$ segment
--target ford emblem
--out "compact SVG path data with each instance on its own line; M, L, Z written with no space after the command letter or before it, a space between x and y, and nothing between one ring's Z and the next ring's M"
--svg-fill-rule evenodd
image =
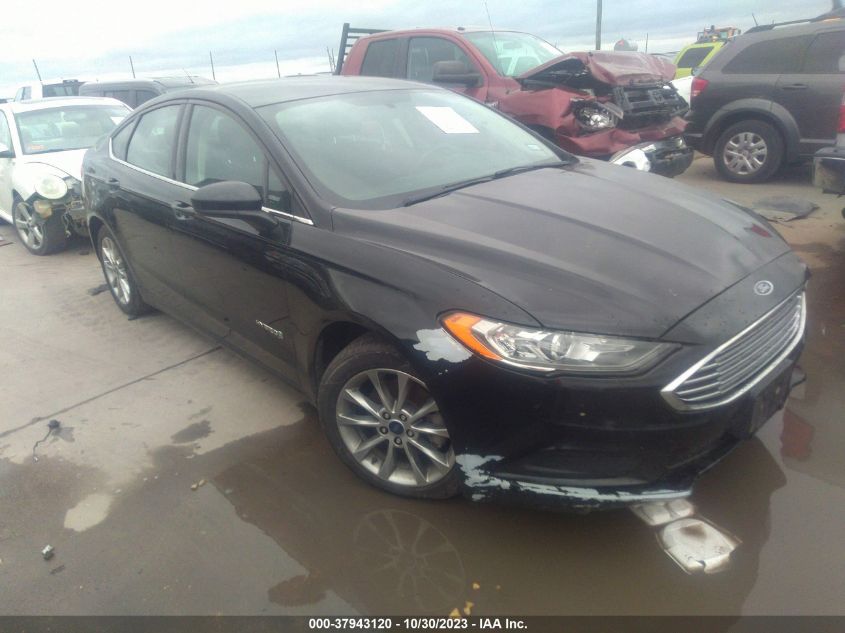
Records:
M757 282L754 286L754 293L760 296L765 296L771 294L773 290L773 285L770 281L766 280L762 280Z

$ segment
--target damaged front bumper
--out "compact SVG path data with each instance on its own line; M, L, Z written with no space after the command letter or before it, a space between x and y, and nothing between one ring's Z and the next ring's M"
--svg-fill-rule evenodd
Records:
M773 374L736 404L704 414L679 417L674 428L654 428L626 431L593 430L571 427L560 432L553 444L520 456L481 455L463 454L455 458L464 475L463 494L471 500L522 505L548 510L567 510L582 511L623 507L690 497L695 481L759 429L753 422L755 408L771 386L788 376L787 388L780 393L776 410L783 408L791 390L806 378L796 361L802 349L799 345Z
M682 136L665 140L639 144L616 153L610 158L610 162L617 165L632 167L642 171L646 171L669 177L673 177L684 173L693 161L693 150L687 145Z

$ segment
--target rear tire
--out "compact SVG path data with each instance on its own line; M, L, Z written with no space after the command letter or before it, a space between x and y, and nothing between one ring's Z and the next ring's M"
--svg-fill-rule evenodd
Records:
M729 126L720 136L714 148L713 160L717 171L723 179L737 183L759 183L769 179L780 169L784 155L784 142L779 132L771 125L761 121L749 119Z
M122 250L112 232L107 226L102 226L99 231L97 237L97 251L108 288L117 306L126 314L131 317L137 317L148 312L152 309L142 299L138 285L128 265Z
M18 237L29 252L35 255L42 256L57 252L65 247L67 239L65 227L60 214L54 213L44 221L40 218L31 205L18 198L13 203L13 223Z
M328 440L342 461L362 479L377 487L397 495L416 498L441 499L456 496L459 486L459 473L448 432L433 397L407 361L393 346L372 335L365 335L351 343L334 358L323 375L318 392L318 408L320 420Z

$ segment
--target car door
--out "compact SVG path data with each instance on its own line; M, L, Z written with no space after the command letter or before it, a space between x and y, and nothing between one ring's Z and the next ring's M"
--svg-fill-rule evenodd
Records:
M112 218L119 242L145 295L153 304L165 306L180 315L185 312L175 274L176 266L172 237L174 214L171 203L187 188L175 180L175 157L179 126L184 108L184 103L170 103L144 113L134 124L120 130L111 141L111 172L104 176L108 200L106 205Z
M175 202L185 210L175 221L174 234L181 284L185 296L194 307L229 329L228 342L270 367L296 380L295 353L289 322L287 283L287 262L292 226L290 189L257 137L235 113L210 103L192 104L187 125L180 144L181 178L186 185L196 188L219 181L240 181L253 185L263 197L265 211L277 219L276 227L269 228L237 219L212 218L194 213L191 207L190 194L183 191Z
M0 215L3 215L6 220L11 221L12 207L12 170L14 162L14 158L8 157L0 157ZM10 123L5 112L0 109L0 145L5 146L9 150L14 151L14 146L12 141Z
M790 110L798 125L801 141L800 152L807 155L815 153L819 149L834 144L836 135L843 89L843 71L845 67L845 30L832 30L817 34L810 44L803 57L803 64L798 72L783 73L778 82L778 100Z
M483 73L463 48L451 40L442 37L432 36L411 37L408 46L405 77L410 80L428 83L433 83L434 67L437 62L460 62L465 65L467 73L477 72L482 79L474 87L459 83L444 83L438 82L439 85L483 101L486 94L486 87L483 81Z

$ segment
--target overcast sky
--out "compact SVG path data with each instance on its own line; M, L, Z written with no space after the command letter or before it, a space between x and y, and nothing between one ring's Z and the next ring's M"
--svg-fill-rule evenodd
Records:
M138 77L185 71L210 77L209 51L213 51L217 80L226 81L274 76L276 72L273 50L278 50L282 74L328 70L326 47L337 50L342 22L361 27L390 29L423 26L488 25L484 0L301 0L297 2L286 0L142 0L137 3L93 0L2 0L4 18L0 22L0 96L11 96L19 85L36 79L32 58L36 60L44 79L77 78L85 80L116 78L130 75L129 58L131 54ZM697 31L707 24L730 25L746 29L753 25L752 12L760 23L810 17L830 10L831 0L604 0L603 43L607 49L621 36L638 43L642 51L648 34L650 52L675 51L693 40ZM567 51L594 47L595 0L486 0L494 28L512 28L535 33Z

